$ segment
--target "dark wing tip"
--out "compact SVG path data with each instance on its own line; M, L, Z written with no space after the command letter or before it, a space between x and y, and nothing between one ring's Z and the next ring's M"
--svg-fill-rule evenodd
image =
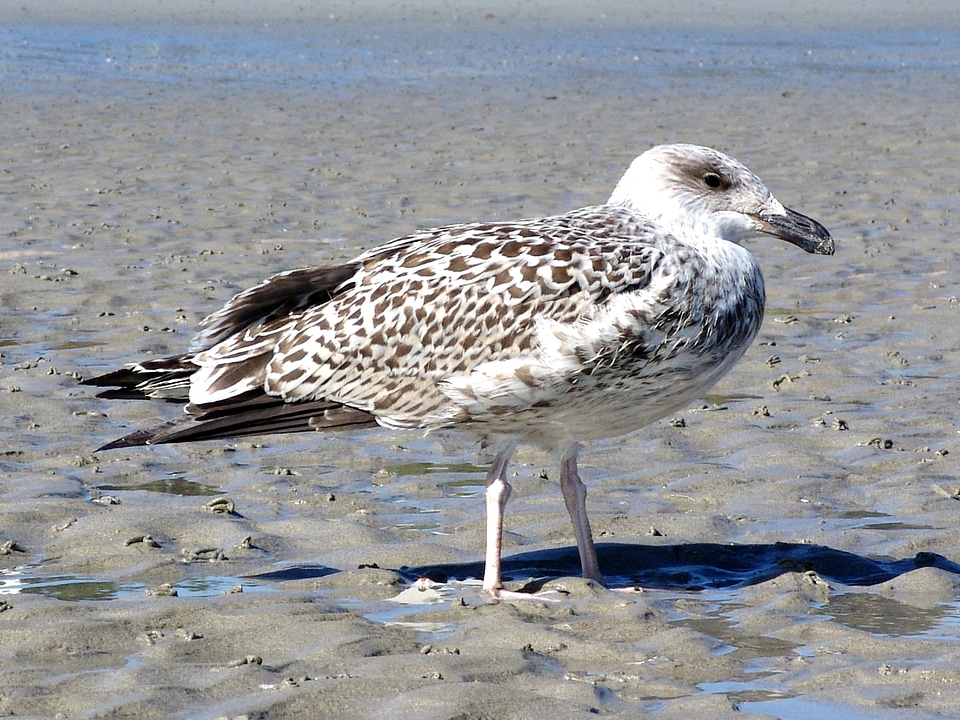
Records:
M97 451L129 447L233 438L248 436L323 430L360 429L376 425L376 418L369 413L326 401L310 401L299 403L285 403L282 399L255 393L208 406L187 405L188 414L153 427L136 431L99 447Z
M129 387L143 380L142 375L128 368L124 368L82 380L78 383L85 386L104 387Z
M94 452L104 451L129 447L145 446L151 444L152 437L161 429L167 424L134 432L100 446Z

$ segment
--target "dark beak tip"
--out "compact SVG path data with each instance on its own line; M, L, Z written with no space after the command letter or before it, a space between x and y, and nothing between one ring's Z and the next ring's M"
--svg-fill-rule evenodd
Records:
M757 218L761 223L762 231L796 245L808 253L828 256L834 254L835 250L834 240L828 230L821 224L815 220L785 207L786 216L775 215Z
M835 244L832 237L828 234L824 235L819 235L797 238L791 237L783 238L796 245L805 251L812 254L827 256L832 256L835 252Z
M827 256L832 256L835 252L835 243L833 238L829 231L822 225L814 220L810 220L810 231L805 243L802 247L812 253Z

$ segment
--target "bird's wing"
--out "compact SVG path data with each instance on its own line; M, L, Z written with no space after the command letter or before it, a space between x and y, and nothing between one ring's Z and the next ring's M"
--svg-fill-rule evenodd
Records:
M374 414L384 425L422 426L426 418L448 414L451 400L443 381L472 371L484 363L513 361L542 352L540 336L546 329L586 322L620 294L641 291L649 285L660 255L654 241L660 231L630 211L612 206L597 206L554 217L506 223L450 226L403 238L366 253L348 266L356 270L324 301L248 327L194 356L199 369L192 377L190 399L197 406L220 402L258 387L289 402L327 400ZM207 326L215 328L227 318L253 315L227 308Z
M100 387L115 388L100 393L100 397L115 399L151 398L183 402L188 399L191 377L198 368L193 361L196 354L230 338L240 336L248 332L255 335L276 321L285 322L293 314L329 301L341 285L355 274L359 266L354 263L333 267L311 267L282 272L268 278L261 283L236 295L221 308L201 321L199 332L195 335L187 352L179 355L147 359L106 374L84 380L82 384ZM253 375L253 369L248 364L243 372Z
M340 286L354 276L359 267L355 262L331 267L311 267L282 272L268 278L259 284L236 295L222 308L201 320L199 331L192 340L190 352L195 353L200 352L251 328L260 328L278 319L283 319L306 308L325 303L332 299Z

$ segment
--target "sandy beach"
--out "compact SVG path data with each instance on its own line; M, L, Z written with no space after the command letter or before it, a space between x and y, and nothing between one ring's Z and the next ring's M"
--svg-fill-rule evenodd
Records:
M0 252L0 715L24 718L556 718L593 717L926 719L960 717L960 562L958 402L960 185L957 180L960 34L955 2L879 3L696 3L665 11L656 3L520 4L239 3L100 3L60 0L8 9L0 30L0 163L4 212ZM78 381L143 357L184 351L199 320L243 289L282 269L336 263L390 238L444 223L539 216L604 201L633 156L662 141L714 145L749 165L784 203L824 223L837 239L836 256L815 258L777 241L749 244L764 268L769 306L760 338L703 402L636 434L584 446L581 468L608 589L582 579L552 455L522 447L516 456L504 547L510 586L556 588L562 602L490 602L481 595L484 469L491 455L469 434L379 430L93 452L102 443L180 413L176 405L101 400Z

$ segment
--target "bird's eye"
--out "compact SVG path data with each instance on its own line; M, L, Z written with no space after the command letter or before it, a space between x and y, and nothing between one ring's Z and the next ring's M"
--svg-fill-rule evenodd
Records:
M721 177L715 173L708 173L704 175L703 181L710 189L715 189L720 187L722 183Z

